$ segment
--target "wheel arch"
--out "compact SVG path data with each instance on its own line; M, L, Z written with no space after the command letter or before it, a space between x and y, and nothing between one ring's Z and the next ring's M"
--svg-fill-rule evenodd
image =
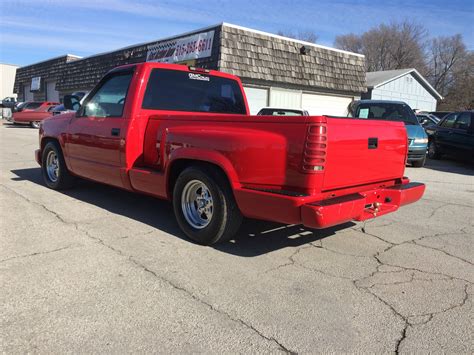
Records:
M202 159L190 158L186 158L178 158L171 161L168 166L166 177L166 191L169 199L171 200L173 195L173 191L176 181L178 177L186 168L194 166L204 168L204 170L210 169L223 177L232 191L236 187L237 183L233 174L224 168L219 162Z

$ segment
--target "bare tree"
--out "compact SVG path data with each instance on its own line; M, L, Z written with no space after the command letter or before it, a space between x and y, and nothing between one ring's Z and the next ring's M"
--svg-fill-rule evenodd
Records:
M342 49L348 51L362 54L364 52L364 48L362 40L362 36L357 35L352 33L345 35L337 36L334 44L336 48Z
M382 24L359 35L353 33L336 37L334 45L338 48L363 54L366 58L366 71L375 71L408 68L416 68L422 75L426 76L428 80L440 94L446 97L439 104L439 108L446 110L456 110L474 108L474 52L466 49L461 34L448 37L438 37L427 41L427 32L424 27L409 21L399 23L393 23L389 25Z
M466 59L467 55L466 48L460 34L449 37L439 37L432 39L429 52L430 56L428 67L427 76L437 91L444 95L446 95L448 91L453 84L455 80L460 78L468 68L466 66Z
M300 31L297 33L295 33L291 31L283 31L281 30L277 32L278 35L291 38L300 40L313 43L316 43L319 37L315 32L311 31Z
M422 26L410 21L405 21L400 23L393 23L389 25L382 24L360 35L352 34L344 35L336 37L335 46L338 48L364 54L366 58L366 66L368 71L373 71L398 69L415 67L422 72L425 72L424 50L427 32Z
M461 58L455 66L456 68L451 74L447 74L450 84L445 90L445 99L440 103L439 108L441 110L463 110L474 109L474 52L469 51Z

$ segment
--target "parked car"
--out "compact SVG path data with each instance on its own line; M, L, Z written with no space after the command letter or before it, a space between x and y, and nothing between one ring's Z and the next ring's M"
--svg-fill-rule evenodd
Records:
M276 108L266 107L268 108L263 108L256 114L258 115L281 116L309 116L309 115L308 111L304 110L294 109L288 109Z
M43 107L49 107L53 105L57 105L60 103L54 102L24 102L20 104L16 107L16 112L23 112L34 111Z
M41 103L39 107L33 110L28 108L24 108L21 112L17 112L13 113L12 118L12 124L26 124L30 125L34 128L39 128L41 121L48 117L52 115L51 110L59 103L49 102Z
M201 244L211 244L233 238L244 216L291 224L303 224L311 228L323 228L354 220L365 220L396 211L401 206L418 200L424 193L424 183L410 183L404 175L407 144L405 127L399 122L379 122L317 116L294 116L288 117L250 116L240 80L232 75L210 70L171 64L146 62L119 67L109 72L89 94L78 111L50 117L44 120L39 130L40 145L35 154L37 162L41 165L44 182L50 188L58 190L72 186L77 176L172 201L178 224L188 237Z
M13 120L13 113L17 112L21 112L26 106L27 110L31 111L38 108L41 104L40 102L22 102L17 104L10 115L6 117L6 119L8 122L12 122Z
M426 126L427 127L431 125L436 125L439 123L440 119L437 117L429 113L417 113L416 116L421 126L426 130Z
M9 108L13 111L15 106L17 105L17 101L15 97L5 97L0 103L0 108Z
M428 112L428 113L433 115L439 118L440 120L446 116L448 114L453 112L450 111L434 111L432 112Z
M406 128L408 139L408 157L407 162L416 167L423 167L425 163L428 141L427 135L417 119L412 109L406 103L397 101L373 100L358 100L350 103L348 116L361 119L368 119L403 122Z
M438 125L427 127L427 131L429 139L428 156L431 159L439 159L445 154L451 155L468 160L474 160L474 111L463 111L461 112L455 112L447 115Z

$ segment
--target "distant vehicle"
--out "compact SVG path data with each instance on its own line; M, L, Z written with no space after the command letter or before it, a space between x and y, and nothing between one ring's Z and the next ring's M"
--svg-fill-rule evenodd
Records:
M17 105L16 112L23 112L34 111L42 107L48 106L46 107L50 108L49 107L54 105L58 105L60 103L54 102L43 102L37 101L39 102L25 102L21 104Z
M0 106L2 108L9 108L13 111L16 105L17 105L17 101L15 97L5 97L2 101L1 99Z
M304 110L294 109L272 108L268 107L267 108L263 108L256 114L258 115L279 116L309 116L309 115L308 111Z
M448 114L452 113L452 111L436 111L432 112L428 112L428 113L433 115L437 117L441 120L443 118Z
M429 137L428 156L431 159L439 159L445 154L451 155L468 160L474 160L474 111L464 111L462 112L456 112L449 114L436 126L430 126L426 128Z
M39 107L33 110L27 109L29 108L24 109L20 112L15 112L12 116L12 120L13 124L28 124L35 128L39 128L41 121L48 117L52 115L51 111L54 107L58 105L58 103L52 102L46 102L42 103L41 102Z
M440 121L441 120L437 117L429 113L417 113L416 116L418 120L422 127L426 128L427 126L434 125L438 124Z
M7 116L6 119L8 122L12 122L13 118L13 113L18 112L20 112L26 107L34 108L35 109L39 107L40 103L34 102L17 102L16 106L12 109L12 114L9 115L11 116Z
M371 100L359 100L351 103L349 107L349 117L364 119L369 119L404 122L407 131L408 139L408 157L407 162L416 167L423 167L425 163L428 140L427 134L419 122L412 109L406 103L397 101Z

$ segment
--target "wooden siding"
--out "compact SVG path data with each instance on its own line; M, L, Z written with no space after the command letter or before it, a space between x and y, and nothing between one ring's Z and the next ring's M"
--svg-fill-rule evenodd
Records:
M285 83L295 87L306 88L310 90L325 89L326 91L358 93L366 91L365 65L365 57L315 46L307 46L310 50L309 54L304 55L300 54L301 43L287 39L275 37L225 25L222 28L221 40L222 44L219 65L220 70L239 76L247 83L257 82L280 83Z

